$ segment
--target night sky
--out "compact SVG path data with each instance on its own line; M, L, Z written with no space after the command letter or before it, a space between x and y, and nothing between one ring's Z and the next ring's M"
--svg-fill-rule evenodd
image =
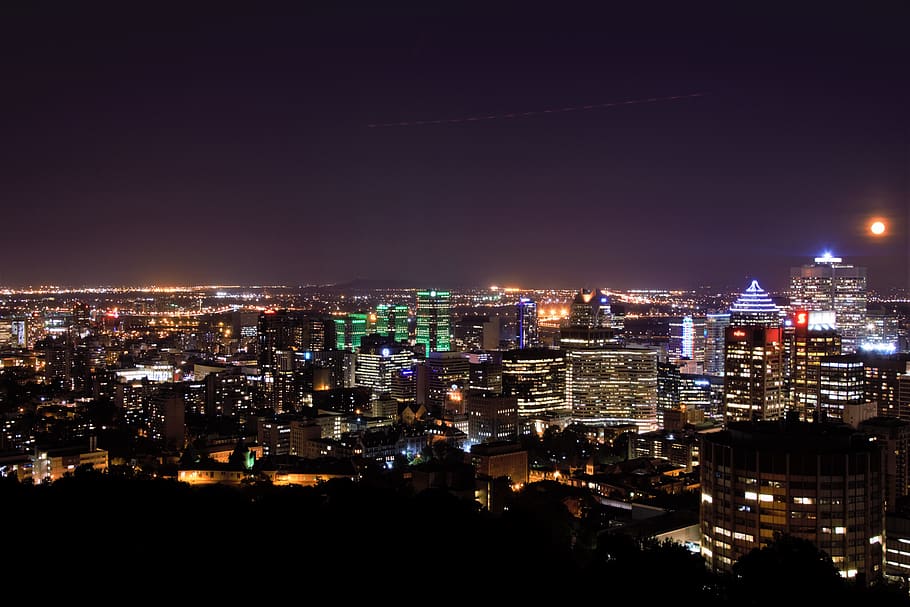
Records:
M785 288L790 269L827 249L868 269L871 287L907 286L910 191L910 7L909 3L599 3L599 11L557 12L573 4L551 3L537 13L529 4L432 2L371 8L342 2L279 4L31 2L5 2L0 10L0 188L4 228L0 242L0 285L321 284L364 278L426 286L511 285L525 287L692 288L703 285L744 288L753 277L770 290ZM876 214L890 221L887 237L873 241L865 227Z

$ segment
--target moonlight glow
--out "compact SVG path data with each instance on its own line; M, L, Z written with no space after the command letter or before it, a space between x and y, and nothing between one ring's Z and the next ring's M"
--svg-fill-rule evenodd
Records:
M885 224L881 221L874 221L869 228L872 233L876 235L880 235L884 233L886 228Z

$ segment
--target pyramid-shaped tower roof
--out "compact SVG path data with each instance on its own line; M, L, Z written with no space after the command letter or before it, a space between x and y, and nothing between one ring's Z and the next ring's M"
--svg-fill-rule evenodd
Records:
M770 296L759 284L757 280L753 280L749 286L731 306L730 311L732 324L770 326L775 326L779 324L779 309Z

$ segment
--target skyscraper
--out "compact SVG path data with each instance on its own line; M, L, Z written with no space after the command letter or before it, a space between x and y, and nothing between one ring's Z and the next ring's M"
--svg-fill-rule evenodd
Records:
M467 355L461 352L453 352L431 351L427 358L423 360L420 369L425 378L425 396L423 400L429 410L435 414L440 414L444 408L447 400L454 394L461 395L465 392L468 385L470 372L470 361Z
M581 289L575 296L570 308L569 325L577 327L612 327L612 315L609 297L599 290Z
M518 348L524 348L539 346L538 325L538 312L536 302L529 298L525 297L520 297L517 306L517 336Z
M567 376L565 352L559 349L545 348L527 348L505 351L502 356L502 394L517 396L518 400L518 411L521 418L563 412L567 412L570 408L566 398L566 386Z
M779 307L774 303L770 296L759 284L757 280L753 280L748 287L733 304L730 309L730 325L745 326L779 327L781 323Z
M704 372L704 366L706 343L706 317L687 315L669 322L668 358L671 362L690 361L694 367L690 372Z
M791 306L794 310L834 310L837 328L842 337L842 348L845 353L856 352L864 338L867 300L866 268L843 263L842 258L833 256L827 251L823 256L814 258L813 263L791 268L790 292Z
M360 347L362 338L367 334L368 315L364 313L351 313L334 319L336 340L335 349L354 351Z
M869 440L869 435L840 424L821 424L801 422L741 422L731 424L723 431L703 434L700 455L701 503L700 509L701 552L711 570L729 572L737 560L770 541L775 533L788 534L808 540L829 555L842 576L849 578L861 574L867 579L875 579L884 566L884 532L885 518L883 448L880 441Z
M820 414L819 419L823 421L846 421L848 417L856 416L867 401L865 396L864 385L864 363L855 355L836 355L822 357L819 362L819 383L818 406Z
M820 381L821 362L825 357L841 355L841 337L830 323L833 319L833 312L815 312L799 311L794 314L794 329L792 353L790 357L791 405L793 410L798 412L799 418L806 421L819 421L821 413L819 399L821 386Z
M602 347L608 344L617 344L619 340L612 325L612 315L608 297L599 291L593 292L583 288L575 296L571 305L567 324L560 328L559 339L559 346L567 351L576 348L589 348Z
M450 303L451 292L431 289L417 291L416 318L416 343L424 346L426 355L433 351L444 352L450 350L451 330Z
M592 348L572 348L567 351L568 373L567 387L574 420L580 423L602 423L608 425L636 424L642 433L657 429L657 396L658 354L656 349L637 345L611 345Z
M758 326L728 326L725 335L724 402L724 421L774 420L783 417L786 404L783 382L783 352L782 331L780 327L773 328Z
M725 329L730 323L731 316L729 312L726 313L712 313L706 315L705 326L705 374L715 376L722 376L724 372L724 333Z
M373 340L365 339L355 358L355 380L357 385L371 387L373 399L389 394L392 398L400 399L404 397L393 389L398 387L394 381L404 370L413 370L413 352L388 337Z
M409 322L409 310L408 306L400 304L379 304L376 307L375 317L376 315L375 328L376 332L389 337L396 341L408 341L410 329Z
M778 307L754 279L730 308L730 324L724 329L724 421L774 420L783 417L787 403L784 385L784 336Z

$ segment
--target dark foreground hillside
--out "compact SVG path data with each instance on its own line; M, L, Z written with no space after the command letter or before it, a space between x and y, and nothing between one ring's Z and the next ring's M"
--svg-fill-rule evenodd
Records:
M495 516L439 489L419 492L372 483L329 482L318 487L226 486L192 487L172 480L127 478L87 471L48 485L35 486L0 478L0 501L3 505L4 579L44 601L88 599L103 603L127 601L161 605L172 604L292 600L296 602L398 601L402 603L481 604L503 600L541 601L543 597L609 603L639 595L647 604L758 605L787 596L835 605L874 600L876 605L909 605L906 591L891 584L871 583L862 588L841 580L828 560L811 547L786 537L742 565L739 577L714 576L704 568L701 557L676 544L661 544L585 529L585 521L568 513L558 487L532 484L516 495L503 515Z

